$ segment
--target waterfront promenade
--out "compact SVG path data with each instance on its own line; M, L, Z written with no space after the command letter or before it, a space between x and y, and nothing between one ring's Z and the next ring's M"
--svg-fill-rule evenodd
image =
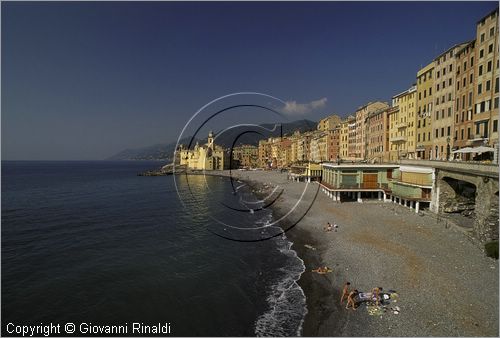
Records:
M306 294L309 312L305 320L303 335L308 336L498 336L498 262L485 256L480 247L462 233L437 222L435 218L419 215L403 206L375 201L361 204L353 202L335 203L319 191L312 207L304 218L287 235L294 243L294 248L304 260L307 268L300 281ZM384 290L395 289L400 296L396 304L401 310L399 314L388 312L380 316L370 315L365 306L360 306L356 312L339 306L340 290L345 281L350 281L353 287L366 292L380 285ZM287 174L273 171L232 171L233 175L244 180L263 183L273 186L278 185L284 188L284 193L273 208L276 214L285 213L300 197L306 183L287 180ZM309 272L320 264L333 268L333 274L319 275ZM340 225L337 232L324 232L323 227L328 221ZM315 196L316 183L312 183L304 198L311 199ZM316 250L306 249L305 244L311 244Z

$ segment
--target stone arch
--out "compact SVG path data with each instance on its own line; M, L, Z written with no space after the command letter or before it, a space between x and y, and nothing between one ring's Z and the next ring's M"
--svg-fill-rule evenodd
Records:
M477 192L477 186L473 183L449 176L446 176L441 179L440 199L442 207L440 211L446 213L460 214L465 217L470 218L474 217Z

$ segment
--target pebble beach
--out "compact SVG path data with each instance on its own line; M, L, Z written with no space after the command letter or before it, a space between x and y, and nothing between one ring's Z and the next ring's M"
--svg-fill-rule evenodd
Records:
M319 190L317 183L294 182L287 179L287 174L274 171L232 171L231 175L248 183L257 191L271 190L278 186L283 192L272 208L277 217L287 214L292 208L297 215L306 215L285 234L294 243L293 248L304 261L307 268L299 282L306 295L308 311L303 327L302 336L499 336L498 317L498 294L499 284L498 261L485 256L480 245L462 232L446 225L427 214L417 214L411 209L388 202L369 200L359 203L352 201L335 202ZM376 314L371 313L365 304L360 304L356 311L345 309L345 304L340 304L341 289L346 280L359 291L368 292L375 287L396 291L398 295L397 301ZM333 269L332 273L322 275L310 272L319 266L327 266ZM327 222L338 225L337 231L324 232L323 228ZM307 202L296 206L299 199ZM400 311L392 311L396 305ZM230 173L223 172L224 177Z

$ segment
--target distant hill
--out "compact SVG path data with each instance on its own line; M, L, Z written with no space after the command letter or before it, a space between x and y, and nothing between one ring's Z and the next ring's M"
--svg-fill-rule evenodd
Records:
M170 143L162 143L140 148L126 149L106 159L108 160L161 160L172 161L176 143L175 141ZM304 119L282 124L282 128L283 136L292 134L295 131L303 132L316 129L317 123L309 120ZM280 136L280 128L276 128L275 131L263 136L253 133L245 134L240 137L235 145L244 144L258 145L259 140L267 138ZM234 139L245 130L245 127L228 130L217 138L215 143L227 148L231 147ZM182 144L187 145L191 139L189 136L180 140ZM272 129L275 124L262 124L261 126L267 129ZM197 141L201 144L207 143L205 139L201 140L194 139L193 144Z

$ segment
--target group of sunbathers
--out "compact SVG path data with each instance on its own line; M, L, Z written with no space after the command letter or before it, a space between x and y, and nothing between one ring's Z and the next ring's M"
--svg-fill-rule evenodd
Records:
M356 310L356 304L355 297L359 295L360 292L356 289L352 290L350 290L350 282L346 282L344 285L342 292L340 303L343 304L344 298L348 299L347 300L346 309L349 309L350 305L353 310ZM381 290L382 292L382 287L377 287L372 289L370 296L370 300L376 301L375 302L378 307L379 306L381 297L380 296Z
M329 222L326 223L328 224L324 227L324 231L330 231L334 230L336 233L338 226L339 225L335 224L333 225Z

